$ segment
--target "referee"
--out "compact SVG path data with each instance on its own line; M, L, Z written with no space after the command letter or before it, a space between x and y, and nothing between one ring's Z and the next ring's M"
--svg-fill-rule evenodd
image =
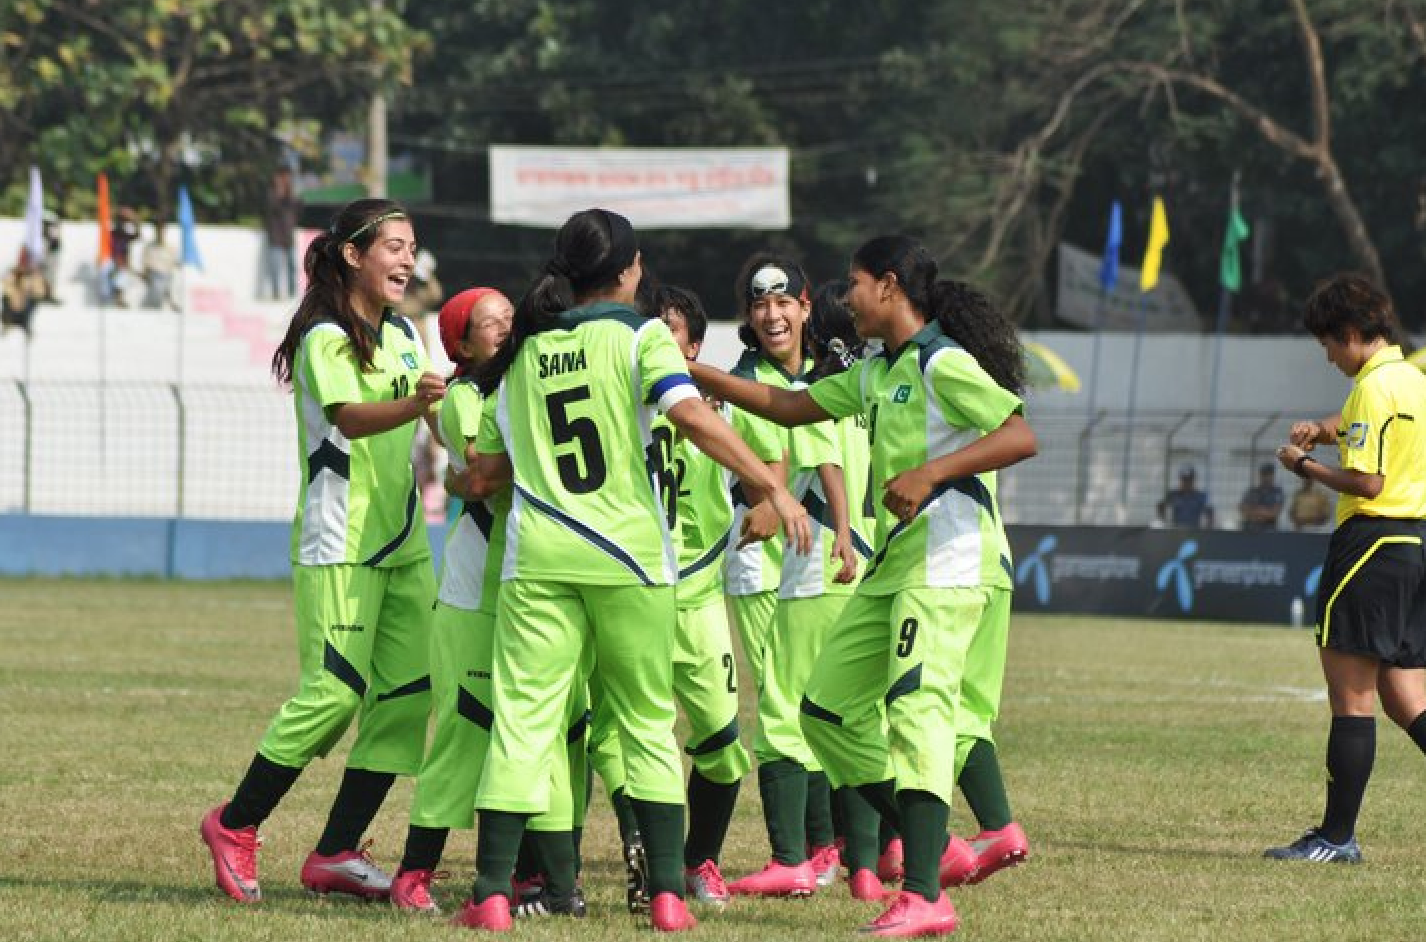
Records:
M1339 417L1293 423L1289 443L1277 450L1282 466L1338 492L1337 527L1330 540L1317 600L1316 635L1332 716L1327 748L1327 797L1322 822L1293 843L1265 851L1273 859L1358 863L1363 858L1353 830L1373 765L1376 742L1375 707L1378 694L1385 712L1426 752L1426 584L1426 563L1423 559L1423 520L1426 516L1426 467L1420 459L1426 444L1426 377L1402 356L1400 326L1388 296L1362 277L1345 273L1320 284L1307 301L1303 323L1324 348L1327 359L1354 383ZM1309 454L1316 444L1338 445L1340 469L1321 464Z

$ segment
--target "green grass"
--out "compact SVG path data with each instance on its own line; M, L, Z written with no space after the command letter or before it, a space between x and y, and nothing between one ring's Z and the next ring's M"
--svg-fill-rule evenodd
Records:
M1278 864L1259 859L1262 847L1291 838L1319 814L1326 712L1312 644L1300 631L1215 625L1021 617L1015 623L1000 740L1012 801L1033 842L1030 863L952 897L964 918L959 938L979 940L1402 940L1422 938L1426 907L1420 884L1426 817L1422 812L1423 756L1383 720L1376 770L1358 832L1369 861L1357 868ZM267 824L261 859L265 902L252 910L229 904L215 890L196 826L205 809L230 794L272 712L293 687L296 675L290 595L286 585L0 580L0 940L146 940L455 939L463 932L373 905L309 899L297 883L297 870L319 831L341 769L337 758L315 763ZM850 901L840 885L810 901L738 903L722 913L705 913L696 937L711 941L848 937L878 910ZM518 936L545 939L648 938L648 931L622 912L622 872L608 803L597 795L585 847L592 919L517 926ZM768 855L753 780L748 780L725 854L725 871L737 875L759 867ZM411 784L401 781L373 829L376 859L393 868L401 849ZM453 875L436 889L447 909L456 906L469 881L474 835L453 834L446 862Z

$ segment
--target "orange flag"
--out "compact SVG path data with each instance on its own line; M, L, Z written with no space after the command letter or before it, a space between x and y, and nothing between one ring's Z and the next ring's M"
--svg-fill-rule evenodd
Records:
M106 174L100 173L98 177L98 191L97 214L99 234L98 247L98 261L100 265L112 260L111 221L109 186Z

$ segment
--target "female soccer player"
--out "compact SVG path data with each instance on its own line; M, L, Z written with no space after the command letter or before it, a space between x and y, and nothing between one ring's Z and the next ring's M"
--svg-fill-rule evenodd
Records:
M834 842L830 788L798 724L798 703L824 633L844 602L857 571L839 437L831 422L798 429L785 437L789 484L817 522L818 551L794 561L781 558L774 548L750 546L728 558L727 581L740 631L758 690L758 723L754 742L760 790L772 857L763 869L729 885L732 895L805 896L834 880L840 862ZM786 388L801 388L814 364L805 327L810 313L810 285L804 271L792 259L772 253L757 253L744 264L737 282L745 320L739 334L749 348L733 372ZM761 419L735 419L746 438L760 433Z
M1307 301L1303 323L1323 347L1328 360L1354 382L1340 416L1292 424L1289 443L1277 450L1283 467L1338 492L1337 527L1330 540L1317 598L1316 636L1332 717L1326 750L1327 782L1326 806L1320 824L1289 845L1266 850L1267 858L1352 863L1363 860L1354 828L1375 758L1375 701L1426 753L1426 566L1423 562L1423 520L1426 516L1426 470L1420 457L1426 449L1426 378L1402 356L1400 326L1389 297L1361 276L1339 275L1319 285ZM1310 456L1313 447L1337 443L1340 468L1331 468Z
M385 897L391 881L357 845L397 774L414 774L420 765L429 701L428 644L435 580L410 457L415 425L444 396L445 382L430 369L418 332L407 320L392 314L411 276L416 246L412 223L398 203L366 198L349 204L311 244L304 259L309 285L272 361L276 377L293 385L302 473L291 544L301 673L299 692L277 712L232 800L209 811L200 832L212 855L218 886L243 903L260 900L256 858L258 829L313 757L328 754L355 718L359 729L325 830L301 869L301 882L313 891Z
M489 739L491 658L510 493L504 488L487 501L467 501L447 536L441 581L432 629L431 662L434 732L418 777L404 855L392 885L391 900L396 908L431 913L439 912L429 889L450 829L473 827L476 790ZM455 481L459 483L475 453L483 400L473 376L477 367L489 360L510 332L513 308L505 296L493 288L470 288L449 299L439 312L440 339L456 369L441 409L441 427ZM553 776L551 812L530 824L541 840L571 842L570 830L581 820L584 803L583 738L577 736L568 750L569 759L557 752ZM582 899L573 888L546 887L549 898L541 900L545 912L583 913ZM570 705L583 726L583 699Z
M1008 545L995 503L993 470L1034 455L1037 446L1016 393L1023 367L1013 329L1000 317L951 338L959 325L948 316L965 286L937 280L937 265L921 244L903 236L883 236L866 243L852 257L847 300L863 337L882 340L884 351L804 390L779 390L695 366L694 375L707 391L787 426L865 414L871 435L873 486L880 497L876 553L857 591L828 635L802 701L802 726L835 785L852 785L902 832L905 851L905 886L888 909L866 928L882 936L936 935L954 931L959 919L939 883L939 860L945 845L961 709L961 682L968 650L981 627L1005 616L1011 588Z
M753 492L769 498L793 546L804 552L811 541L806 515L784 486L699 396L687 375L685 361L663 322L637 315L631 307L642 272L635 232L623 216L593 208L573 215L556 235L554 257L516 309L513 334L482 374L482 387L494 393L481 423L473 494L513 478L514 494L508 526L492 673L494 729L478 792L479 826L477 881L457 921L467 927L508 930L510 879L526 818L549 807L548 783L532 780L528 770L546 768L563 738L564 707L587 647L593 649L605 695L614 709L625 766L625 790L634 808L648 860L651 921L661 931L680 931L696 924L684 903L682 771L674 735L672 644L676 621L674 587L676 561L647 457L655 406L703 451L732 470Z

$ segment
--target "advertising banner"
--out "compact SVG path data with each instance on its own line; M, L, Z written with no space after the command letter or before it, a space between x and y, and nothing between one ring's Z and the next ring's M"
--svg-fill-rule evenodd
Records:
M593 207L609 209L627 216L636 228L728 228L785 229L790 225L789 161L787 148L682 149L678 148L619 149L496 145L489 148L491 219L496 223L558 229L572 213Z
M1329 536L1323 533L1208 531L1138 528L1009 526L1007 530L1015 558L1015 609L1021 611L1286 624L1291 621L1295 598L1309 623L1313 620L1318 585Z

